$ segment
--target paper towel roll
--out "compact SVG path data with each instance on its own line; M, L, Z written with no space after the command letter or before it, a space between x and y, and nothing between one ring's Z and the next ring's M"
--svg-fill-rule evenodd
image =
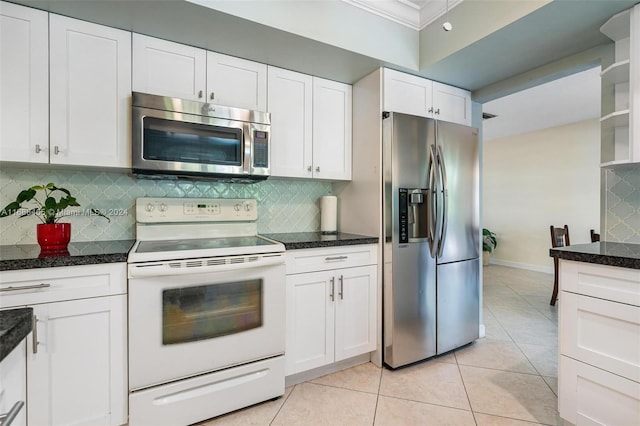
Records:
M320 201L321 219L321 233L328 234L337 233L337 196L323 196Z

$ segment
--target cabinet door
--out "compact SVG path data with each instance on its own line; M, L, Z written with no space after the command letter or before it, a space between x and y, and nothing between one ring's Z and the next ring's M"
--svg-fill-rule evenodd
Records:
M26 344L23 339L0 363L0 413L5 414L9 413L11 409L21 402L27 404L26 393ZM26 405L23 405L11 425L14 426L26 426Z
M336 271L336 305L335 340L335 360L337 361L376 350L376 314L377 298L376 294L377 278L376 266L372 265Z
M27 342L27 357L28 420L31 425L119 425L127 422L127 398L128 394L126 368L127 353L126 348L126 296L120 295L38 305L34 305L34 314L37 319L37 344L35 349L31 338Z
M206 93L206 51L198 48L138 34L133 34L133 80L132 85L133 91L199 101L203 101Z
M290 275L286 277L287 292L286 297L286 347L285 351L286 367L286 374L289 375L328 364L334 361L334 316L336 288L331 272L316 272L306 274Z
M259 111L266 111L267 101L267 65L243 59L212 52L207 52L207 85L208 101L216 104Z
M278 177L312 177L312 110L313 78L308 75L273 67L268 67L268 110L271 114L271 176Z
M349 85L314 77L313 102L313 174L316 179L351 180L352 132L352 87Z
M383 72L383 107L385 111L409 114L426 117L433 117L432 98L432 81L419 77L388 69L384 69Z
M48 113L49 80L48 69L48 14L42 11L4 2L0 3L0 158L4 161L13 161L45 163L49 162L48 149L49 128Z
M440 120L467 125L471 125L471 95L468 91L436 82L433 82L433 99L434 117Z
M50 19L50 117L51 121L50 136L50 162L58 164L88 165L108 167L130 167L130 107L131 85L131 33L107 27L51 14Z
M558 407L560 416L572 424L579 425L636 425L640 416L640 383L608 372L560 354L559 359L559 370L558 384L559 388Z

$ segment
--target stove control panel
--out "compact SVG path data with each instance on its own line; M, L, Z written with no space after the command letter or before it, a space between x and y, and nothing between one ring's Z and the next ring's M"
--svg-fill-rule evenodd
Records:
M136 221L141 223L192 222L219 222L252 221L257 220L257 199L214 199L192 198L157 198L145 197L136 199Z

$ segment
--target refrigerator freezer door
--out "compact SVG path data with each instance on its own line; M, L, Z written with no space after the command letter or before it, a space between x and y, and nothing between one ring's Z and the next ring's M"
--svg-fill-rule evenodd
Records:
M440 148L441 157L444 161L447 175L445 191L447 195L446 222L446 230L440 234L445 236L441 253L438 259L438 264L478 258L479 254L479 146L477 129L452 123L438 122L436 133L437 143Z
M435 260L430 256L428 243L412 243L393 251L393 264L385 264L384 311L384 361L388 366L395 368L428 358L436 354L436 287Z
M479 338L479 259L450 263L437 266L437 353L441 354L471 342Z
M428 215L427 171L428 155L428 146L434 142L435 122L426 118L394 113L383 121L383 148L384 204L383 213L385 225L384 237L383 330L383 362L393 368L398 367L433 356L436 348L436 324L435 259L430 255L429 244L420 236L427 233ZM412 227L418 227L418 238L400 238L401 228L409 235L414 231ZM406 220L406 226L401 224Z

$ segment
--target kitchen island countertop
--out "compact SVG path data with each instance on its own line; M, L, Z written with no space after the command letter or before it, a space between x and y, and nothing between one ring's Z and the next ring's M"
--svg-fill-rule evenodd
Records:
M31 332L32 324L33 308L17 308L15 309L0 310L0 362Z
M367 236L340 232L336 234L323 234L319 232L301 232L297 233L283 233L261 234L265 237L278 241L285 245L286 250L315 248L345 246L349 245L372 244L377 244L378 237Z
M73 242L69 244L67 250L51 252L42 252L38 244L20 245L0 245L0 271L28 269L108 263L126 262L129 252L135 241L131 240L111 240L109 241L83 242Z
M572 246L554 248L550 249L550 256L556 256L561 259L581 262L636 269L640 269L640 244L635 244L612 242L595 242L597 243L570 245Z

